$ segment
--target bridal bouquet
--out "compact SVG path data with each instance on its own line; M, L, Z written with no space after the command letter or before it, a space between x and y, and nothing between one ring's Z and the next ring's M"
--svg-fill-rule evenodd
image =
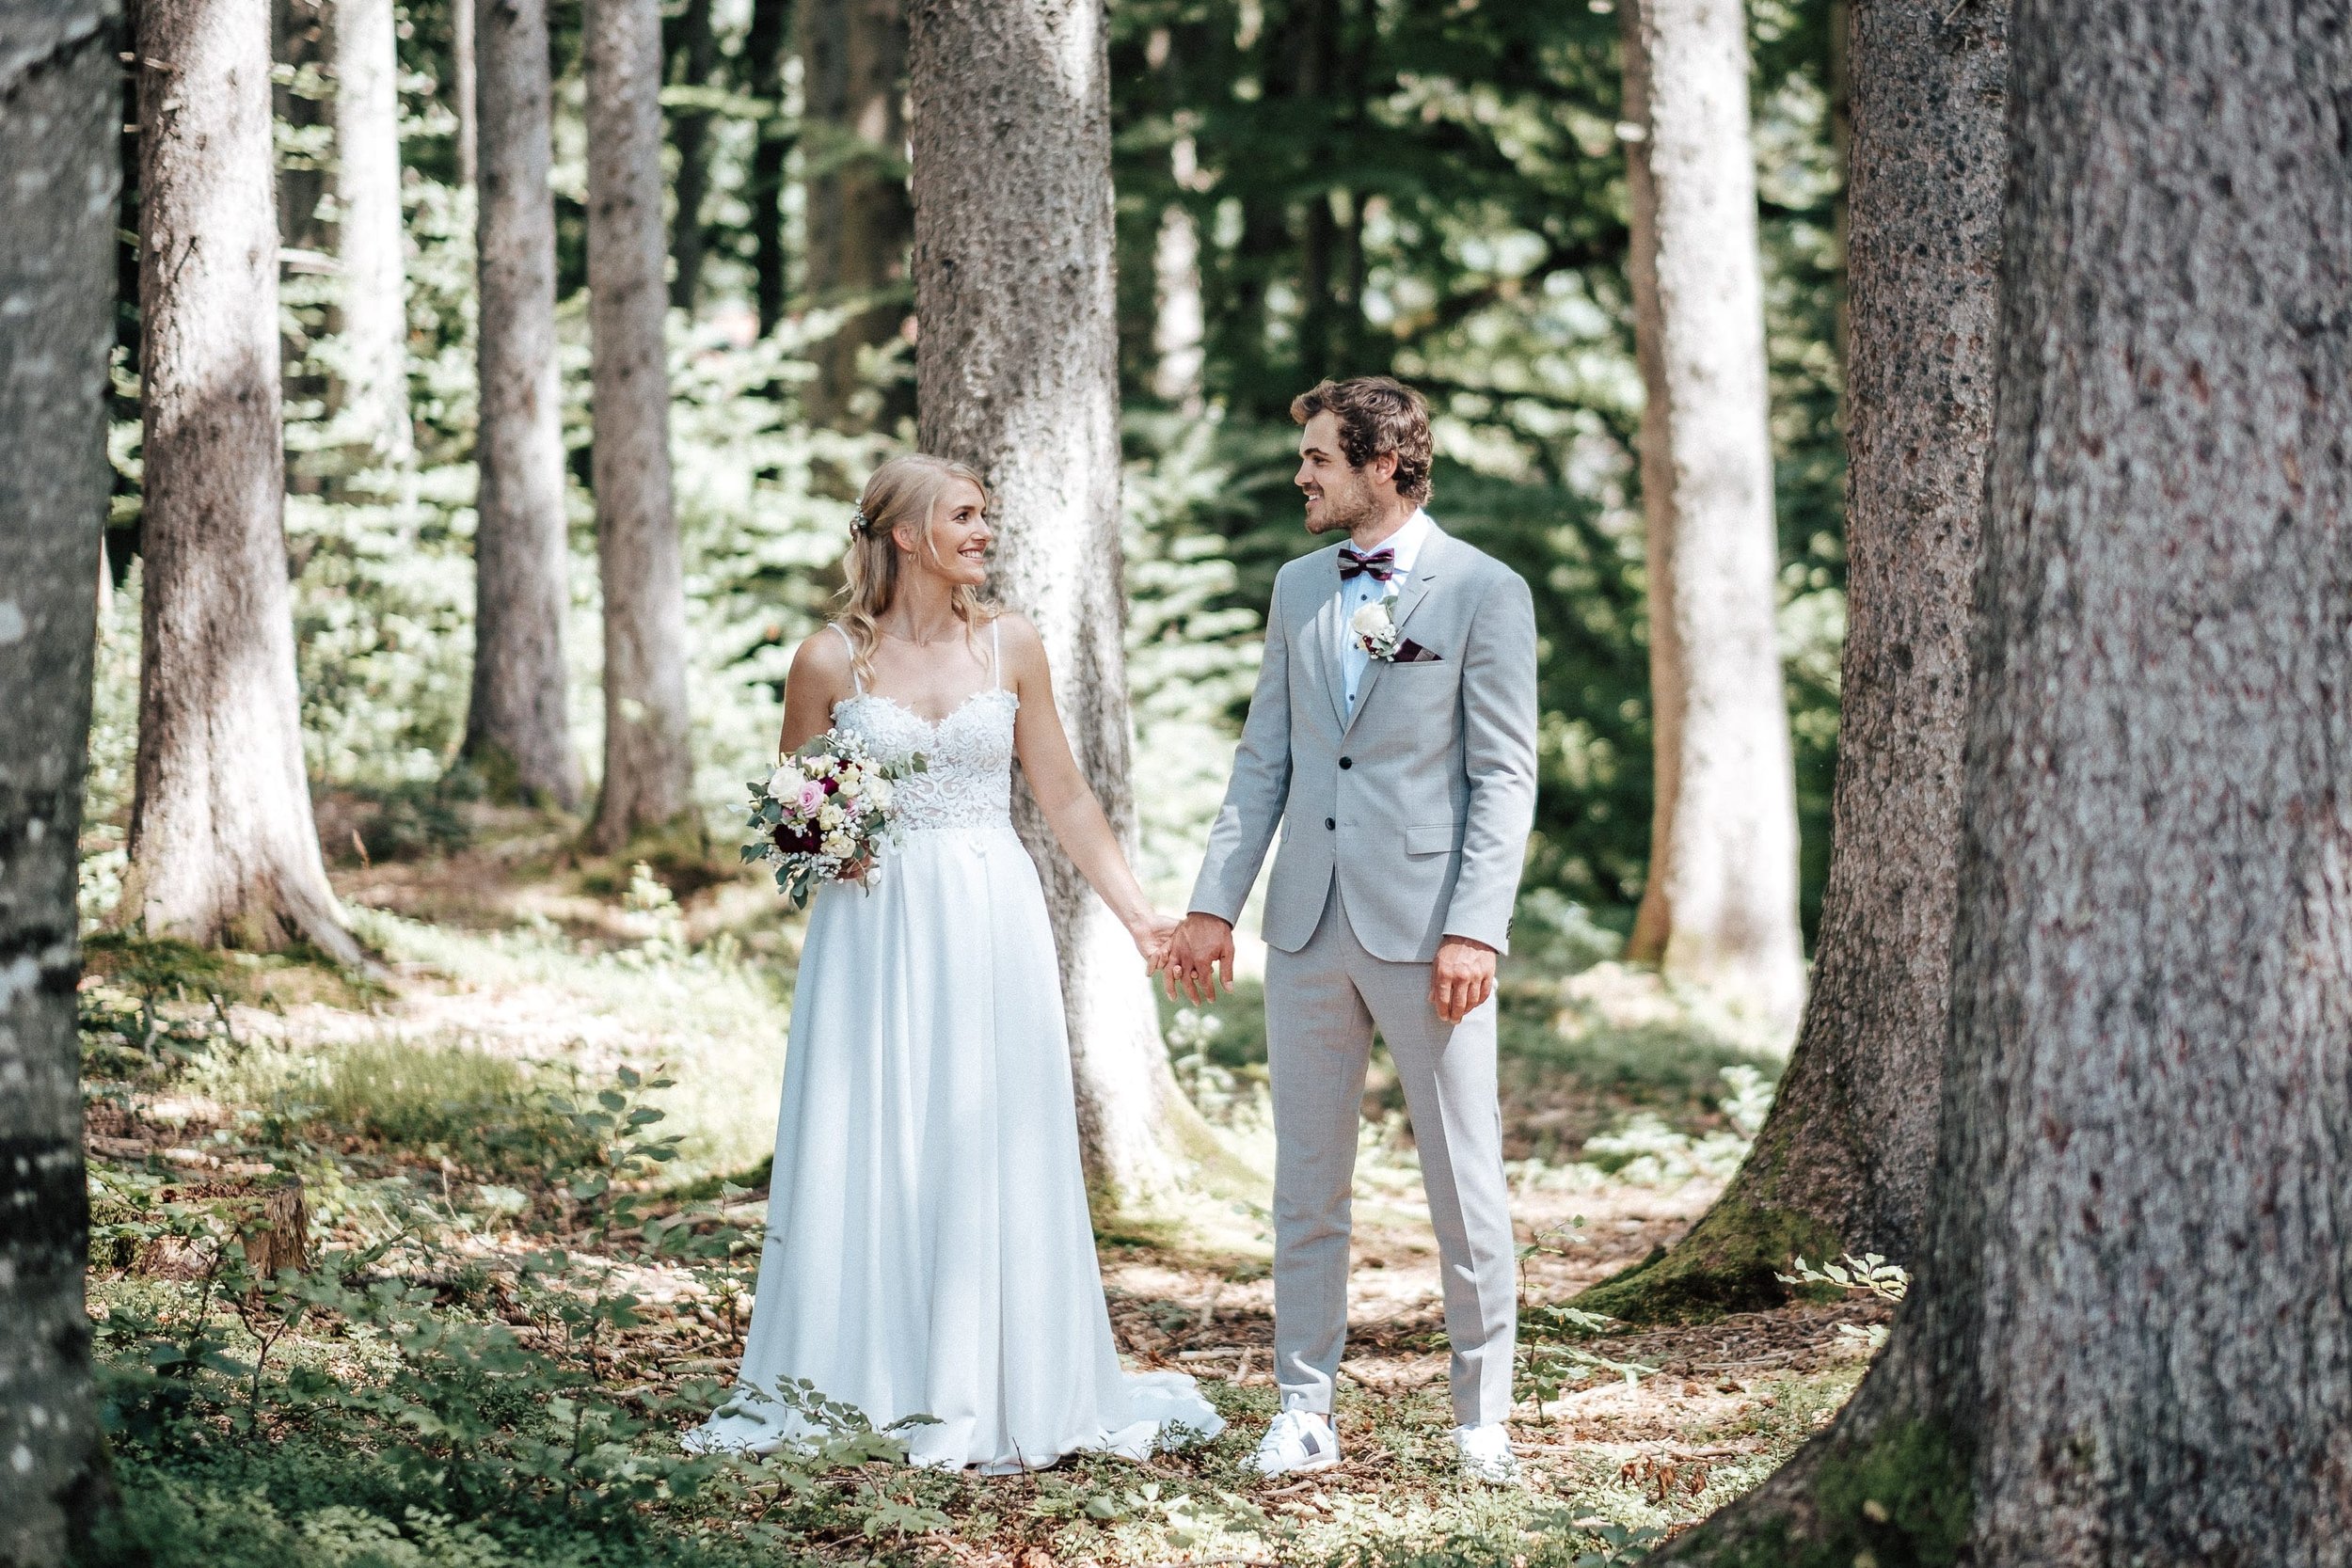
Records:
M898 763L874 759L858 736L835 728L810 740L764 780L749 783L752 840L741 848L743 862L763 861L773 866L777 887L801 909L818 884L829 881L865 881L879 863L883 848L898 839L893 783L928 767L919 753Z

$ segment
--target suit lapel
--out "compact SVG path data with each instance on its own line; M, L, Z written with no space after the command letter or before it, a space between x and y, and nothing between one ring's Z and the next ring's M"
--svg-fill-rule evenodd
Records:
M1426 597L1432 583L1441 575L1449 538L1433 522L1423 542L1413 569L1401 591L1391 616L1401 641L1406 622ZM1343 714L1343 738L1368 707L1375 691L1389 666L1389 660L1370 659L1359 689L1353 714Z

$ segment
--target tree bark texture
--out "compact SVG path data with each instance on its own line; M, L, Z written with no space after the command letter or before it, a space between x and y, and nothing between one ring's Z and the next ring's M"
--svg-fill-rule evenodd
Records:
M338 414L349 434L380 466L406 467L415 457L407 383L407 330L396 44L392 0L332 0L328 20L336 89L334 121L340 281L337 328L342 341Z
M803 74L806 294L819 308L847 307L850 312L834 335L816 348L817 375L805 394L810 420L835 428L866 428L872 419L854 407L860 350L890 341L906 316L907 262L913 220L904 163L907 127L903 95L908 65L908 18L904 0L803 0L799 13ZM969 103L940 112L969 116Z
M1797 907L1797 838L1792 759L1775 626L1776 540L1748 91L1749 59L1744 11L1737 0L1626 0L1622 6L1636 337L1646 399L1639 446L1646 533L1656 800L1649 872L1629 952L1793 1032L1804 1001L1804 963Z
M477 185L479 170L479 145L478 78L476 42L476 0L450 0L452 107L456 122L456 162L460 186L470 187Z
M691 769L688 742L685 610L679 540L673 507L669 446L660 88L662 64L658 0L590 0L585 13L589 160L588 251L593 362L593 474L604 610L605 773L592 840L602 851L618 850L636 832L667 826L691 810Z
M670 305L691 315L698 300L700 278L707 247L701 215L709 182L708 134L712 116L706 108L677 110L671 119L677 158ZM717 64L717 45L712 24L711 0L689 0L679 23L679 78L683 86L700 88L710 87Z
M1714 1207L1671 1254L1593 1291L1585 1305L1629 1318L1751 1308L1781 1302L1791 1257L1872 1252L1909 1264L1921 1249L1945 1037L1958 841L1961 757L1968 683L1966 638L1992 421L1995 288L2007 129L2003 113L2008 0L1978 0L1956 13L1947 0L1875 0L1851 11L1852 106L1848 412L1847 613L1832 849L1806 1014L1786 1073L1754 1150Z
M361 962L326 880L309 799L301 738L284 537L277 229L272 195L270 8L266 0L141 0L135 24L141 75L141 269L145 584L135 792L122 912L153 934L275 948L295 932L343 962Z
M2020 0L2014 13L1995 420L1972 650L1950 1024L1930 1247L1891 1343L1837 1425L1724 1522L1677 1543L1681 1553L1730 1561L1726 1537L1777 1533L1816 1543L1815 1558L2055 1565L2333 1565L2352 1561L2352 1241L2344 1180L2352 1148L2352 31L2343 11L2278 0L2195 0L2151 9L2088 0Z
M755 301L760 333L767 336L784 318L788 290L789 257L786 245L783 201L787 156L794 138L783 112L784 65L792 28L791 0L755 0L744 50L750 75L750 91L766 105L758 129L744 197L750 206L755 273Z
M0 1455L7 1456L8 1506L0 1521L0 1561L35 1568L65 1564L102 1495L103 1460L91 1380L84 1289L87 1214L79 1089L77 859L103 534L111 481L105 458L107 365L115 333L113 270L119 177L119 10L105 0L40 5L9 0L0 9L0 138L12 153L0 192L0 315L12 324L0 337L0 690L8 693L9 720L0 730Z
M500 791L572 807L580 797L580 770L569 730L564 639L569 568L555 320L555 224L551 192L551 84L545 0L478 0L476 24L482 162L478 173L479 372L476 643L464 754Z
M993 586L1005 603L1035 620L1052 660L1060 714L1082 768L1132 856L1136 839L1124 661L1108 81L1102 9L1082 0L918 0L911 11L919 434L922 450L972 464L988 479L997 531ZM1125 932L1063 856L1024 790L1017 819L1042 876L1060 956L1084 1148L1093 1184L1114 1203L1166 1189L1181 1180L1186 1144L1203 1131L1169 1071L1151 993Z

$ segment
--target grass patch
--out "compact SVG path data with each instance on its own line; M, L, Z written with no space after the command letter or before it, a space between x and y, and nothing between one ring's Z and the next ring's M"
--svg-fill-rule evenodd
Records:
M268 1122L288 1132L326 1130L373 1141L386 1149L435 1163L444 1159L509 1176L575 1163L584 1155L574 1129L552 1102L560 1082L551 1069L461 1044L377 1037L339 1043L296 1057L256 1052L222 1072L215 1090L228 1098L265 1105Z

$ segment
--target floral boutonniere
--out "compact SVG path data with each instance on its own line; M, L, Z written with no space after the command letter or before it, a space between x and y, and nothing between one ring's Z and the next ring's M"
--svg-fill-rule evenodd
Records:
M1392 661L1398 650L1399 635L1393 617L1393 609L1400 595L1391 590L1384 598L1366 605L1357 610L1351 621L1351 629L1359 646L1375 660Z

